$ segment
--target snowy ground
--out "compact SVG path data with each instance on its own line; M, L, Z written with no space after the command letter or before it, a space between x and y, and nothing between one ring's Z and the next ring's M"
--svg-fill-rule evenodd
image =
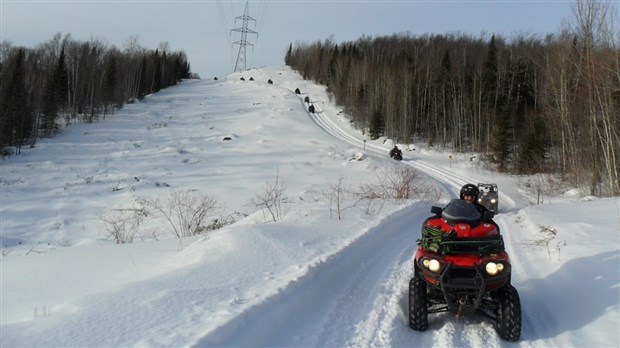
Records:
M1 347L108 347L253 346L364 347L368 346L467 347L620 347L620 198L584 198L569 188L551 193L543 191L541 206L535 189L543 178L501 175L487 170L470 154L458 154L407 144L403 163L427 173L426 181L443 189L439 201L417 200L385 203L374 215L357 208L346 209L340 221L325 197L342 177L345 187L354 189L398 165L385 156L392 144L388 139L371 141L350 127L340 109L331 104L323 88L280 66L233 74L221 81L188 81L128 106L99 123L75 125L1 163ZM500 212L495 219L501 227L513 264L513 284L520 293L523 312L522 340L515 344L500 340L490 322L477 317L431 316L428 332L414 332L407 325L407 285L412 273L412 257L423 219L430 215L430 205L445 203L465 182L496 182L500 189ZM114 244L103 219L136 208L139 199L164 201L177 191L212 195L222 207L218 213L237 222L201 236L181 239L173 238L165 221L145 217L132 244ZM273 222L252 203L275 179L286 185L281 220ZM303 99L308 94L319 113L309 114Z

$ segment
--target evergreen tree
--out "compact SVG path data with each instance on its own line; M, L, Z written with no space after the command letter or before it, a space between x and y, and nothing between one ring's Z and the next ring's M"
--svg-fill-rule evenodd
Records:
M58 116L58 105L55 94L54 73L52 73L47 80L44 94L43 99L41 123L40 134L45 137L45 136L49 136L55 132L58 129L58 125L56 121Z
M69 99L68 74L65 58L65 51L63 46L58 60L53 78L54 90L54 98L60 111L63 110L67 107Z
M448 49L446 49L443 56L441 65L442 67L442 80L445 80L444 81L448 79L451 73L451 70L450 53Z
M152 81L153 81L151 91L153 93L160 91L162 87L162 66L161 58L159 55L158 50L156 50L152 58L154 67Z
M138 98L139 100L143 100L146 95L150 93L149 90L149 85L150 85L147 81L147 72L148 64L146 55L142 57L142 61L140 65L140 73L138 93Z
M1 133L3 138L2 143L3 146L16 146L19 154L22 145L26 144L31 139L34 122L32 112L27 103L28 97L25 82L26 71L25 68L25 48L19 48L15 56L7 85L3 87L2 100L0 104L0 119L3 119Z
M495 35L493 35L489 43L487 51L487 56L483 66L482 77L482 97L486 104L491 109L495 109L495 97L497 88L498 74L498 62Z
M329 63L327 67L327 74L326 78L327 86L331 88L333 93L333 91L339 80L337 75L338 71L337 67L339 59L339 50L337 44L333 49Z
M536 117L528 128L520 147L519 150L515 165L517 173L530 174L545 171L546 156L549 145L546 121L541 117Z
M191 74L191 67L189 62L186 61L188 60L184 60L183 63L182 78L190 78Z
M495 126L492 148L495 156L493 161L497 164L500 171L506 171L509 169L509 165L512 153L512 127L510 114L507 110L498 111L498 121Z
M112 54L108 60L106 67L104 78L103 95L104 109L107 111L108 106L113 106L117 104L116 102L115 95L117 83L117 77L116 56Z
M288 50L285 56L284 63L285 61L285 65L289 66L291 65L292 49L292 42L289 46Z
M48 75L46 80L41 109L41 122L39 131L41 136L49 136L58 131L59 127L58 121L59 112L67 107L68 101L68 75L65 60L64 46L54 69Z
M369 130L369 135L371 140L375 140L384 134L385 123L383 113L379 110L381 109L377 109L372 113Z

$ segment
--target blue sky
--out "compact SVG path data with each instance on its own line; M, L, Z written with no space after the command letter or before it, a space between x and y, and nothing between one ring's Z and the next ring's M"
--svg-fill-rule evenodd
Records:
M247 67L283 65L284 54L290 43L309 42L331 38L334 42L353 41L363 36L377 36L408 32L418 36L427 33L439 34L458 32L476 36L498 34L509 37L517 33L544 34L557 32L564 21L572 18L571 1L326 1L249 1L250 14L257 22L250 22L250 28L260 34L247 36L255 47L247 47ZM33 47L52 38L55 33L70 33L73 39L86 41L95 38L122 49L129 37L137 37L141 46L154 49L162 42L168 42L171 50L183 50L187 53L192 70L205 79L233 72L237 55L239 34L230 30L241 26L242 22L233 18L243 15L246 1L170 0L166 1L114 0L83 1L79 0L49 1L1 0L1 39L20 46Z

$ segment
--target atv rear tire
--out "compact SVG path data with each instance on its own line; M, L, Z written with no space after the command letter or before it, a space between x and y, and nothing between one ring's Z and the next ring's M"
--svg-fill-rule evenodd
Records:
M520 299L517 290L512 285L508 285L497 291L497 298L499 305L497 316L497 324L496 328L499 336L506 340L514 342L519 340L521 332L521 312Z
M427 285L423 279L416 275L410 280L409 289L409 325L413 330L420 331L425 331L428 327L428 310L427 289Z

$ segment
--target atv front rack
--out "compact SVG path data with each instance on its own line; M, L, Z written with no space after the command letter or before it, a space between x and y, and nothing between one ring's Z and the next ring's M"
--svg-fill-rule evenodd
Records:
M472 238L471 237L463 238L456 237L453 233L447 233L433 226L425 226L422 231L422 238L418 240L418 245L420 245L427 251L443 254L472 254L485 255L503 252L505 249L502 235L496 235Z
M505 251L503 237L500 235L496 236L477 238L456 238L452 240L445 240L442 244L443 248L450 251L447 253L456 254L475 254L484 255L500 253Z

